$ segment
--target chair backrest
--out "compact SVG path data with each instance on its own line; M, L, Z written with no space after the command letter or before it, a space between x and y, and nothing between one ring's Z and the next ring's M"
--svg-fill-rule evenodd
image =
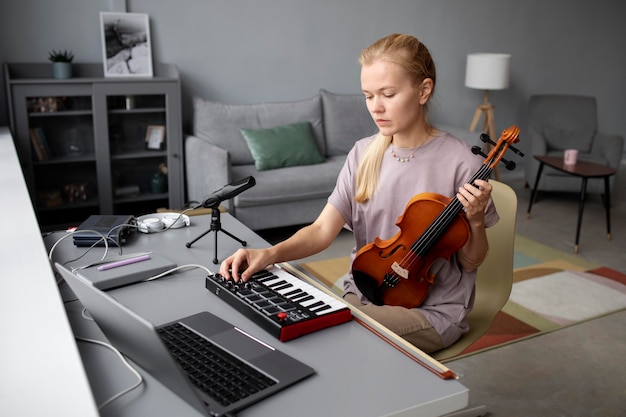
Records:
M529 124L528 135L539 134L547 144L547 149L560 150L573 148L588 152L597 129L597 106L595 97L575 95L535 95L530 98L529 105Z
M495 180L489 180L493 187L491 195L499 215L500 219L497 224L487 229L487 235L489 243L489 252L485 260L478 269L474 307L468 317L470 330L451 346L432 354L435 359L442 360L451 358L459 354L479 338L486 333L496 315L502 308L509 298L513 281L513 266L515 231L515 227L517 208L517 196L510 186Z

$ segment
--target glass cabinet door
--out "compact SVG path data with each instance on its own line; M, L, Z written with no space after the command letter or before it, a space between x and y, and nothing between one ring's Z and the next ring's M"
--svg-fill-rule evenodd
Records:
M53 86L32 86L26 85L15 88L14 93L16 125L20 156L29 190L39 218L39 223L63 225L77 218L81 218L98 211L99 195L95 149L94 122L91 85Z
M168 109L174 107L173 86L168 83L151 82L144 84L116 83L97 84L95 98L96 108L99 114L106 115L98 120L96 128L99 137L104 138L98 143L109 158L109 163L102 167L102 178L110 178L110 187L106 196L102 199L104 207L109 207L113 213L141 215L154 212L159 208L173 207L171 200L171 192L181 192L176 185L170 191L170 170L173 163L178 170L181 163L179 152L175 149L180 141L179 124L171 125Z

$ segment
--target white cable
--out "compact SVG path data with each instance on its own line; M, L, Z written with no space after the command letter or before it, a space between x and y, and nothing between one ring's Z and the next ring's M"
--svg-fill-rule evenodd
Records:
M186 268L198 268L202 269L206 271L209 276L213 273L208 268L202 265L196 264L187 264L185 265L179 266L171 269L159 274L152 277L147 278L143 281L152 281L170 274L176 271Z
M116 348L109 344L98 340L79 337L75 336L76 340L97 344L105 347L111 350L119 357L122 362L137 378L137 382L128 388L121 391L111 397L99 405L98 406L98 411L104 407L115 400L128 393L140 386L143 382L143 378L140 373L135 370L127 361L121 353Z
M68 261L64 263L72 262L79 259L92 249L101 240L103 240L105 245L105 251L103 255L102 260L106 257L109 248L108 243L108 238L104 236L101 232L94 230L81 230L78 232L91 232L100 236L102 238L97 241L90 247L86 251L82 256L74 260ZM49 252L49 260L52 261L52 256L53 252L58 244L65 239L77 232L78 231L72 231L62 237L54 243Z

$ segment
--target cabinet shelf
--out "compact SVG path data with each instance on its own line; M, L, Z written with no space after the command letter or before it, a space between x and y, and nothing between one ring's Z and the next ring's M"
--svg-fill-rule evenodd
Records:
M162 158L167 156L167 151L159 151L148 150L144 151L136 151L124 153L117 153L111 155L111 161L120 160L138 159L153 158Z
M38 204L38 209L42 212L48 212L61 211L71 209L80 209L89 208L96 209L99 204L97 197L93 197L86 200L81 200L73 202L64 202L60 205L49 207L45 207Z
M47 160L43 161L33 161L33 166L43 166L61 164L81 163L90 162L96 162L96 157L95 153L89 153L84 155L76 156L65 156L53 157Z
M103 76L101 64L78 64L73 65L74 77L64 80L52 79L49 64L4 64L4 72L10 106L10 121L24 175L42 231L59 224L80 224L91 214L130 214L139 215L165 207L175 209L184 207L184 189L180 81L174 65L155 65L155 76L148 78L108 78ZM155 126L162 127L162 141L155 146L151 135L150 150L146 141L149 129ZM137 189L137 195L116 196L114 191L122 187ZM155 185L150 182L157 172L166 172L165 181Z
M142 202L156 200L164 200L168 198L168 193L142 193L135 196L123 197L119 197L114 200L115 204L120 204L138 202Z
M29 117L34 118L41 118L58 117L81 116L90 116L94 113L90 110L60 110L62 111L46 112L28 112Z
M147 108L143 108L123 109L110 109L108 113L115 114L132 114L155 113L162 113L166 112L166 109L162 107L151 107Z

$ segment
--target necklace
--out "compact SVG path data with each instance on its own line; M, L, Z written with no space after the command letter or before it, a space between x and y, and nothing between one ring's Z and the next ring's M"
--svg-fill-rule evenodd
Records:
M412 158L413 160L414 156L419 149L420 148L428 142L429 142L432 137L433 136L428 136L425 141L417 146L411 154L407 156L399 156L395 151L395 146L393 145L393 141L392 139L391 148L391 155L399 162L404 163L409 162Z
M419 148L419 145L410 155L406 156L400 156L396 154L395 149L395 148L392 143L391 154L398 162L404 163L409 162L412 158L413 160L414 156Z

